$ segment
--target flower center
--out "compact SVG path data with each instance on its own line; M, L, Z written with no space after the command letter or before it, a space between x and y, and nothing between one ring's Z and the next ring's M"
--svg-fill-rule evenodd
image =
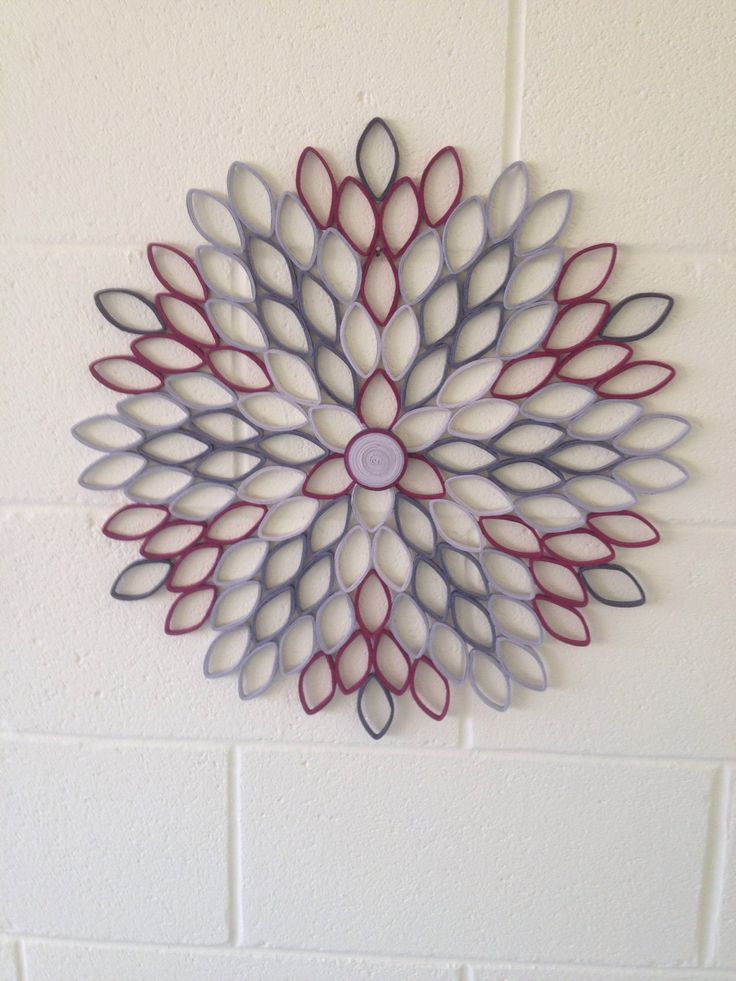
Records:
M349 444L345 453L346 466L352 478L361 486L373 489L385 489L394 484L403 474L407 464L407 455L402 443L392 434L386 431L373 429L364 431L356 435Z

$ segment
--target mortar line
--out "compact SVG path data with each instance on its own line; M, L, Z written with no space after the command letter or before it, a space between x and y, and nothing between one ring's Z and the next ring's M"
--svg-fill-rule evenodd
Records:
M15 946L15 959L18 981L28 981L28 974L24 943L22 939L17 939Z
M230 941L233 946L238 947L242 944L243 936L242 844L240 770L240 749L237 745L230 748L228 763L228 799L229 873L228 877L229 887Z
M526 0L508 0L507 15L507 35L504 114L503 123L502 160L503 167L520 158L525 66Z
M428 755L452 757L468 752L457 743L448 745L426 745L404 744L376 747L372 744L353 742L338 743L313 740L271 740L266 737L260 740L236 741L226 737L219 739L189 739L173 737L148 737L70 733L43 733L17 730L0 732L0 745L21 742L73 746L81 743L138 748L163 748L202 751L212 750L227 751L235 746L241 751L352 753L375 756L376 752L386 755ZM687 756L675 754L661 754L609 753L537 748L473 746L472 754L496 759L547 760L574 762L610 762L644 766L674 764L689 768L736 764L736 757L718 756Z
M703 970L697 967L684 965L653 966L646 964L625 964L603 961L567 961L491 960L442 954L422 955L351 949L321 949L275 945L236 948L222 944L213 945L164 943L153 941L128 941L51 937L30 934L16 935L16 940L69 949L74 947L121 951L153 951L161 953L197 953L212 956L240 957L244 955L293 957L305 959L326 957L352 959L358 957L370 964L407 964L419 966L435 966L465 968L470 972L462 981L473 981L477 968L538 970L548 968L565 970L571 976L588 977L591 969L614 969L623 976L631 977L633 981L649 981L653 978L692 981L694 973L703 978L733 979L733 971L727 968Z
M699 955L698 962L701 967L713 967L717 958L720 934L720 926L727 869L731 783L731 769L723 765L716 774L710 812L709 832L704 859L704 870L698 923Z

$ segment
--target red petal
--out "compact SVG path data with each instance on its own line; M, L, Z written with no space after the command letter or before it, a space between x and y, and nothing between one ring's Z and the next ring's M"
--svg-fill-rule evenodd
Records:
M373 665L376 674L380 681L393 693L397 695L403 694L408 689L411 662L407 653L398 643L390 631L383 630L378 637L374 644Z
M183 520L173 520L148 535L145 539L140 549L140 553L143 557L156 560L173 558L188 550L201 538L204 528L204 524ZM157 546L156 540L167 534L169 530L175 528L180 529L182 538L187 538L182 544L177 545L176 540L167 548L162 543Z
M160 293L155 296L154 300L157 311L169 330L179 337L202 348L210 348L218 346L220 341L203 310L199 304L185 297L170 293ZM193 317L198 326L197 335L193 336L176 320L175 312L182 313L182 307L189 317Z
M102 532L105 536L115 540L129 541L143 539L162 527L170 517L168 509L164 506L149 504L130 504L121 508L108 518L102 528ZM132 521L139 520L144 522L153 521L142 530L134 528L127 532L123 530L126 520ZM116 524L121 526L121 530L115 531Z
M437 152L428 163L422 175L420 182L420 192L423 214L426 222L430 227L435 228L443 224L459 202L462 195L463 183L463 175L462 166L456 149L451 146L446 146ZM435 169L442 166L442 158L449 155L454 166L457 189L451 203L439 215L435 212L434 207L428 200L428 183Z
M175 337L163 332L156 335L139 337L131 343L131 350L139 361L146 367L156 372L160 372L167 375L183 372L195 371L203 365L204 361L200 349L191 341L180 336ZM186 351L194 358L182 366L176 366L166 362L165 351L171 354L172 348L182 354ZM159 360L155 360L155 353L158 349L162 353Z
M183 592L203 584L209 578L217 564L223 552L222 547L208 544L196 544L180 555L172 567L167 580L166 587L170 592ZM182 585L177 584L176 579L187 562L192 559L203 558L207 559L207 564L202 566L198 578L187 581Z
M322 230L333 224L336 207L337 187L335 179L324 157L314 147L306 147L302 152L298 161L296 175L296 187L298 195L315 224ZM326 179L330 190L323 200L319 200L316 194L304 188L305 175L304 170L306 166L313 166L320 170L322 177Z
M532 605L545 629L550 635L567 644L574 646L587 646L590 642L590 634L587 622L577 609L558 602L546 596L540 596L532 601Z
M391 429L398 419L400 411L400 394L398 388L383 370L379 369L372 374L362 386L357 404L357 412L361 420L367 427L386 430Z
M113 391L125 394L142 394L156 391L163 387L163 376L159 373L154 371L132 356L113 356L99 359L89 365L89 369L96 381ZM115 367L122 368L123 364L133 365L139 369L140 379L137 384L124 384L114 378ZM108 370L112 370L112 377L106 377Z
M332 454L316 464L308 473L302 489L303 495L319 499L332 499L346 494L353 486L353 480L345 466L343 455Z
M573 566L593 566L607 562L614 558L615 554L614 550L606 540L595 531L583 529L577 529L570 531L550 533L543 536L543 541L546 549L564 563Z
M393 184L386 197L380 216L380 229L381 239L389 255L397 260L417 236L422 220L422 210L420 198L415 183L408 177L403 177ZM394 222L402 228L399 234L396 229L387 230L387 226ZM415 212L415 216L406 221L406 215ZM411 204L407 206L406 198L412 198Z
M363 273L360 294L360 298L371 318L380 326L385 326L397 308L400 294L398 275L393 263L384 253L374 253L367 261L363 267Z
M666 363L657 361L630 361L609 375L595 386L596 393L612 399L620 399L643 398L660 390L668 384L675 376L675 369ZM643 388L632 383L629 387L622 390L615 388L614 384L619 384L629 373L635 375L640 368L648 369L655 368L660 370L660 381Z
M577 573L567 564L555 559L545 557L532 560L530 564L530 570L533 578L542 593L551 595L564 605L577 606L585 606L588 601L587 592Z
M202 626L207 619L217 597L217 589L213 586L207 586L203 588L197 587L181 592L170 608L167 615L164 630L167 635L178 635L191 632ZM173 626L174 617L179 613L186 612L186 608L197 601L201 601L201 609L195 615L193 611L190 620L186 620L183 626Z
M588 515L588 525L596 532L613 545L620 547L645 547L656 544L661 538L656 527L646 519L631 511L623 510L616 512L601 512ZM624 528L629 529L625 534Z
M371 571L363 580L357 589L354 598L356 617L361 628L371 634L378 632L384 627L388 620L391 610L391 596L387 586L375 571Z
M209 365L214 375L235 390L242 392L255 392L267 390L271 387L272 381L269 374L261 360L253 354L233 347L222 346L209 353L207 359Z
M506 363L491 390L492 396L509 399L519 399L527 397L542 388L553 374L557 364L556 356L543 353L534 352Z
M259 526L267 510L265 506L247 502L238 502L228 507L209 522L205 530L205 540L219 544L228 544L249 537Z
M360 630L355 632L340 649L335 658L337 685L344 694L349 694L360 688L369 673L371 666L372 652L367 634Z
M629 344L618 343L600 342L589 344L563 358L558 368L557 375L560 380L579 384L590 385L603 381L620 372L633 355L633 349ZM608 362L608 366L597 372L590 373L592 358L598 357L603 363Z
M322 710L332 699L336 691L337 683L335 666L331 656L321 651L314 654L304 669L300 672L298 687L300 702L306 714L312 715ZM319 673L324 673L325 667L329 673L328 678L322 680L328 682L322 686L326 693L321 699L315 702L308 700L306 689L307 684L317 684Z
M582 249L570 257L563 266L554 291L554 299L560 302L568 302L572 300L581 300L590 298L603 288L610 276L616 260L617 248L614 243L601 243ZM599 251L602 256L595 258L606 258L606 252L611 253L607 266L602 274L589 275L585 286L580 292L580 287L573 287L570 282L565 283L566 279L571 280L579 270L575 267L586 262L586 258Z
M610 303L597 299L573 301L560 309L543 344L544 350L559 353L576 350L589 342L593 337L597 336L610 311ZM585 335L564 339L564 333L570 330L567 321L581 315L582 311L596 314L589 321Z
M444 719L449 709L450 697L449 685L446 678L438 670L431 660L424 655L412 663L410 675L410 686L412 695L417 705L431 718L437 721ZM440 708L436 709L426 700L424 691L433 682L439 681L444 693L444 698Z
M147 256L149 264L155 276L168 292L181 297L186 297L193 300L203 302L209 297L209 291L203 278L191 258L179 249L173 246L157 242L148 244L147 249ZM197 288L185 290L167 277L161 268L159 252L167 253L169 260L175 256L177 261L183 263L188 269L191 275L198 284Z
M479 520L481 531L493 547L512 555L530 558L541 556L543 547L541 540L535 531L521 519L511 515L505 516L482 516Z
M442 498L445 494L445 484L440 472L433 464L420 455L409 454L406 469L398 484L399 489L406 495L415 499L424 500Z
M378 236L378 214L373 200L361 182L353 177L346 177L342 182L338 190L338 196L336 212L336 226L354 250L364 256L373 250ZM361 202L359 206L365 213L366 217L364 222L359 222L356 215L351 213L352 209L350 203L350 197Z

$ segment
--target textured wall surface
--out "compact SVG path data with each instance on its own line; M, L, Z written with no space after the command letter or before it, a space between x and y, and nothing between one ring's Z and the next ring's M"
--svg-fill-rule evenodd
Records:
M736 760L733 574L736 534L734 398L736 277L733 102L736 7L732 0L454 0L211 0L94 0L9 0L2 9L2 254L4 466L0 472L2 563L0 726L0 981L626 981L736 979L736 846L731 767ZM293 163L306 143L329 149L340 172L349 171L357 135L376 113L387 117L401 139L404 170L417 175L431 152L450 141L460 147L470 193L485 193L502 166L521 155L529 164L537 194L564 185L577 195L566 247L613 240L621 247L612 293L651 289L674 293L677 307L665 328L639 348L676 365L678 378L654 404L691 416L695 430L676 455L692 472L691 484L644 509L662 528L663 542L630 562L651 598L642 609L592 611L593 646L583 652L547 643L551 690L522 698L501 717L467 698L440 726L402 705L401 722L380 745L369 745L347 700L312 720L301 714L293 687L245 706L230 686L203 682L201 639L164 637L158 601L118 605L107 595L125 551L98 533L105 506L75 482L90 456L67 435L71 424L107 405L85 366L119 345L90 302L97 287L148 283L143 248L150 239L195 245L183 201L190 185L220 189L234 158L260 164L279 190L293 186Z

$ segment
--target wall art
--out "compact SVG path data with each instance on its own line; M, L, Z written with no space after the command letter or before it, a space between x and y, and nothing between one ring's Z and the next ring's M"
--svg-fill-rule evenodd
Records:
M433 720L446 717L454 688L466 682L487 706L504 712L516 685L541 692L548 680L539 648L546 635L576 647L591 642L585 607L593 600L618 608L643 604L644 589L626 566L626 551L658 542L658 530L636 510L639 497L677 487L688 475L662 454L689 431L683 417L645 411L645 400L670 382L676 372L665 362L638 357L633 346L665 323L674 302L666 293L636 293L615 302L601 295L614 271L618 249L611 243L593 244L567 257L557 241L571 217L572 193L557 189L532 201L527 166L515 161L502 172L486 197L464 195L460 154L448 145L432 155L418 179L400 174L399 147L386 121L375 118L356 144L356 174L339 180L322 152L307 146L296 162L295 189L277 196L256 167L236 161L227 174L227 195L191 189L185 204L202 242L191 256L171 244L151 243L147 251L155 294L118 286L94 295L101 317L131 339L126 351L91 364L93 378L120 397L114 410L81 422L72 430L78 440L102 454L79 477L86 489L123 492L127 502L104 523L103 534L137 548L138 556L116 577L111 594L119 600L143 599L159 591L170 599L163 630L174 636L205 628L204 675L250 699L265 693L279 675L291 676L305 713L319 713L339 694L354 698L360 723L375 740L390 730L398 696L407 695Z

